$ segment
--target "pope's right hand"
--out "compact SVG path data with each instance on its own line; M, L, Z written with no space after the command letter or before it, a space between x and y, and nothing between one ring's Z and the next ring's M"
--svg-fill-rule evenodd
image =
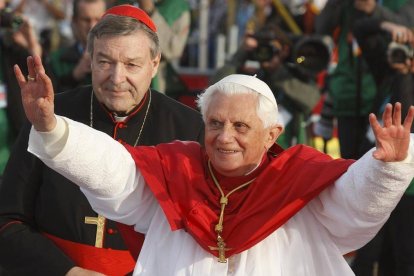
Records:
M40 56L28 56L27 61L28 75L26 79L18 65L14 65L14 72L20 88L23 106L27 117L37 131L47 132L53 130L56 125L56 118L54 112L54 93L51 79L46 75Z

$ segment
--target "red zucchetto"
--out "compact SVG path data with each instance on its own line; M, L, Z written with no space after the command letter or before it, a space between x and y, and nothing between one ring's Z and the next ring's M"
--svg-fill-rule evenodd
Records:
M139 21L143 23L149 28L153 31L156 32L157 30L155 24L145 11L139 8L132 5L125 4L123 5L119 5L108 9L103 16L103 17L109 14L129 17L134 18Z

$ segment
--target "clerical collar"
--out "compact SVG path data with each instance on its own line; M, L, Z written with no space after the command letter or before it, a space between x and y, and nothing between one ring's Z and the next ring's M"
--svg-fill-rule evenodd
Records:
M112 114L115 121L116 122L124 122L128 117L128 115L124 116L119 116L113 113L114 114Z
M152 98L148 95L152 92L150 88L145 94L143 98L139 104L131 111L127 114L119 115L114 112L110 111L106 106L100 103L101 105L114 123L122 122L126 123L128 122L130 118L134 117L140 110L142 110L148 100L148 104L146 109L145 114L147 114L149 109L150 104L148 99Z

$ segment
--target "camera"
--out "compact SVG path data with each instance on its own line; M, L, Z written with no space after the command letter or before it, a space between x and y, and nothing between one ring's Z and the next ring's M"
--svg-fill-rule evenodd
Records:
M258 47L249 53L247 60L259 63L269 61L274 57L281 54L281 45L285 44L292 47L292 52L288 59L288 63L304 75L309 76L314 76L324 70L328 69L331 58L334 42L329 36L315 35L283 35L282 32L269 29L265 29L255 34L250 36L258 41Z
M16 31L20 28L24 21L22 17L16 14L11 10L7 8L0 10L0 29L9 29L15 31Z
M298 38L294 45L292 60L293 64L299 68L300 70L309 75L315 75L328 68L331 59L331 55L333 47L333 42L331 38L327 36L311 35L306 35Z
M265 43L259 43L258 47L255 50L250 56L251 60L256 60L254 61L262 62L269 61L273 57L278 54L280 50L269 42L270 43Z
M261 62L259 63L271 60L274 56L279 54L280 50L274 43L273 40L277 39L277 38L270 34L262 33L257 33L259 34L251 35L251 37L252 37L258 41L258 45L256 49L249 53L248 59L254 61Z
M388 46L387 53L388 59L390 63L396 64L401 63L405 64L406 60L414 58L414 50L412 46L408 44L403 44L395 42L391 42Z

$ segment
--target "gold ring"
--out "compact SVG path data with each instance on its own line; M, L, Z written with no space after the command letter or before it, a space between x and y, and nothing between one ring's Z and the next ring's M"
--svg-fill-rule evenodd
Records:
M35 81L35 77L30 77L32 76L28 75L27 76L28 81Z

